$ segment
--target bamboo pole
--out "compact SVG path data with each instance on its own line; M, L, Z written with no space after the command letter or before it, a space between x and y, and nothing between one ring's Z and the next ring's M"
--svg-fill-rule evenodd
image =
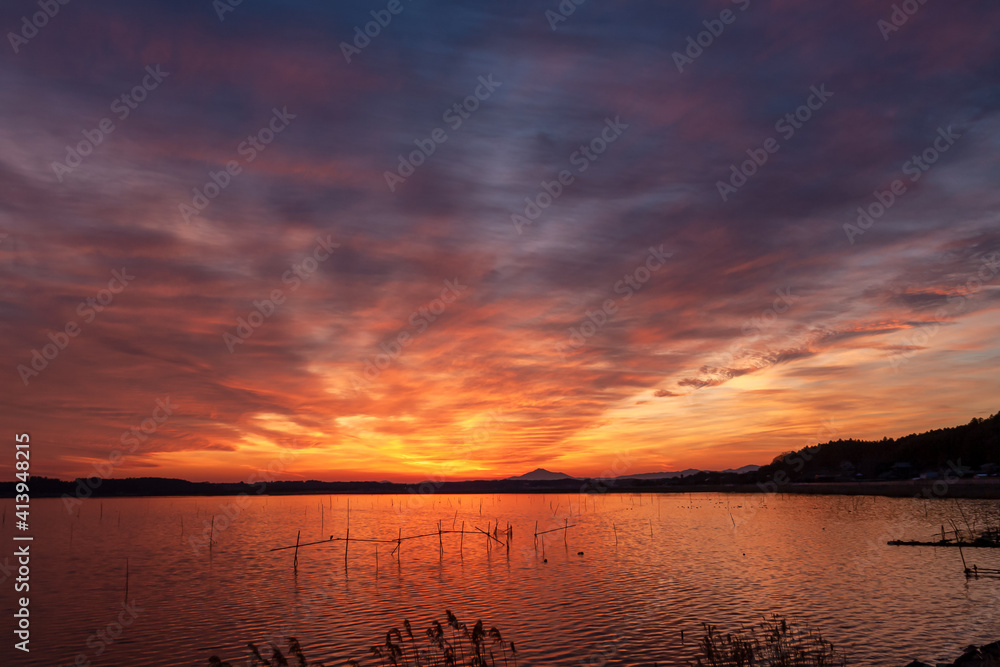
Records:
M298 551L301 531L297 531L297 536L294 554L293 563L293 568L297 573L298 555Z
M489 534L489 532L483 530L478 527L474 526L475 529L486 536L488 542L491 540L495 541L500 544L504 544L500 540Z
M349 534L350 505L349 497L347 503L347 518L346 523L345 546L345 553L344 558L345 570L347 569L348 561L348 551L350 539Z
M460 554L462 554L463 547L464 543L464 533L465 535L464 526L465 523L463 519L461 534L460 541Z
M614 523L613 524L613 528L615 539L615 545L617 548L618 544L618 541L616 527Z

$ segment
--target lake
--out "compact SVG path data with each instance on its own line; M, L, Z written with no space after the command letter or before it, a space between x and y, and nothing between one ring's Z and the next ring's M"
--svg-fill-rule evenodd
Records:
M244 665L247 641L266 644L269 637L297 636L307 657L332 667L354 657L364 665L379 664L366 651L406 618L420 631L450 608L460 621L498 627L518 647L518 665L682 665L694 657L704 621L727 631L775 612L820 632L849 654L852 664L903 666L912 659L953 661L967 644L1000 640L1000 579L965 580L959 550L886 546L890 538L931 538L960 517L955 501L826 496L694 494L330 496L215 498L87 499L71 517L60 499L32 501L31 654L14 651L9 633L0 650L21 665L84 665L118 666L207 665L210 654ZM391 544L350 542L346 571L343 541L299 548L297 573L292 550L270 552L271 548L319 540L345 534L349 503L351 538L395 539L400 535L435 534L402 542L397 561ZM445 529L485 530L496 522L513 530L510 550L481 534L436 534L438 523ZM970 566L1000 567L1000 552L969 548L963 553ZM960 502L969 522L997 512L997 501ZM1 600L9 628L13 604L10 577ZM210 550L202 539L215 514L217 537ZM12 517L7 515L2 529L8 546L14 533ZM536 523L539 531L571 526L533 539ZM128 558L128 611L123 611Z

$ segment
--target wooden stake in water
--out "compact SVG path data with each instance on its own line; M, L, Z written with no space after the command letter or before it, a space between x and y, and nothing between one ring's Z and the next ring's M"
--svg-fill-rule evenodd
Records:
M128 557L126 557L126 566L125 589L124 598L127 603L128 598L129 578L129 568Z
M615 545L617 548L618 544L618 541L616 527L614 523L613 524L613 529L615 537Z
M462 551L464 543L464 520L463 520L461 533L460 536L460 556L462 553Z
M350 502L348 498L347 503L347 521L346 525L345 546L345 570L347 569L348 559L349 535Z
M301 531L297 531L297 536L294 554L293 563L293 569L297 574L298 554L297 556L299 546Z
M568 534L568 519L564 519L564 545L568 546L567 536Z

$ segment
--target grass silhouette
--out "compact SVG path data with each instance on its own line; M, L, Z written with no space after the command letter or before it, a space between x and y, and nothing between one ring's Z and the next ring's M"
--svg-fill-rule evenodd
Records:
M480 619L472 627L460 622L450 610L446 610L446 623L449 631L436 619L423 633L415 632L409 620L404 620L402 633L397 627L386 632L384 642L370 646L367 657L346 660L343 664L353 667L367 667L374 665L387 667L517 667L517 654L515 644L504 640L501 633L496 627L486 628ZM322 662L311 662L306 659L297 638L287 637L287 657L274 642L269 644L270 657L265 657L254 643L247 644L250 653L247 664L253 667L290 667L292 657L296 667L325 667ZM209 659L210 667L232 667L213 654Z
M744 627L736 633L720 634L715 626L703 622L705 633L699 643L701 654L693 667L843 667L848 663L844 652L838 653L832 643L826 640L816 631L804 631L796 628L779 615L775 614L753 627Z

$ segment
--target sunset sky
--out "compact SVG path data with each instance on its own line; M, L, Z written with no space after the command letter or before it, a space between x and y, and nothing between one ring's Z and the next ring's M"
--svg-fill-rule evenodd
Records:
M893 2L773 0L653 3L589 0L562 17L558 2L272 2L76 0L28 29L38 2L10 0L0 11L0 340L7 355L0 421L5 438L31 433L33 474L69 478L90 475L122 451L108 475L238 481L269 465L281 479L497 478L542 467L581 476L764 464L783 451L839 437L882 438L962 423L1000 410L1000 52L998 3L930 1L892 25ZM891 199L883 214L858 228L859 206L876 211Z

